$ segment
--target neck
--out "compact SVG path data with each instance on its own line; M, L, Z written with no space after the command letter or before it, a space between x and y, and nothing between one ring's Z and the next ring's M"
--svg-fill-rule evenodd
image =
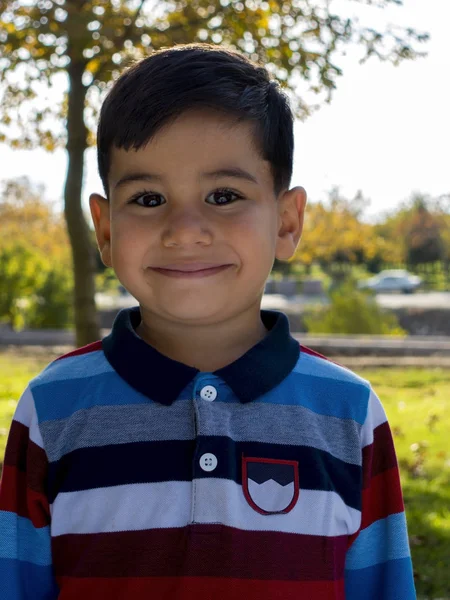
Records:
M142 320L136 330L138 335L162 354L172 359L205 372L213 372L232 363L265 337L267 331L261 319L259 302L240 314L212 325L193 325L176 323L165 320L140 306Z

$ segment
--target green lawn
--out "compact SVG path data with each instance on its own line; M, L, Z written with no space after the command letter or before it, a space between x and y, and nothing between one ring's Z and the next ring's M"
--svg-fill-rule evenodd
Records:
M417 587L420 598L450 600L450 579L448 566L450 554L450 446L448 441L450 429L450 371L442 369L392 369L361 369L357 372L370 381L385 406L394 434L401 471ZM36 358L19 352L0 352L0 458L3 457L7 433L16 402L30 378L40 371L54 357L43 353Z

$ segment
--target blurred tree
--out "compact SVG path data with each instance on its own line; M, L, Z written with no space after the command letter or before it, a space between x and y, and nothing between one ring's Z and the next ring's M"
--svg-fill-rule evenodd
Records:
M8 141L15 147L31 148L39 145L51 151L58 146L66 147L68 155L68 168L65 189L65 213L73 257L75 284L74 307L78 346L99 338L94 296L94 251L81 203L84 151L94 140L94 124L101 97L108 84L129 61L145 56L149 48L157 49L174 44L194 42L222 43L238 49L267 65L280 80L293 89L296 75L309 83L310 90L329 99L342 72L336 61L344 45L354 42L364 48L363 62L372 56L395 63L418 56L417 44L429 37L410 28L383 31L362 27L356 22L332 12L331 3L318 0L277 1L273 0L135 0L1 0L0 6L0 80L3 90L0 106L0 121L4 126L0 140ZM56 83L58 74L65 75L68 91L59 102L45 102L43 89ZM382 8L390 4L402 4L401 0L358 0ZM300 97L294 100L297 115L304 116L308 113L308 105ZM55 128L55 118L61 126Z
M5 181L0 189L0 319L5 320L14 327L20 327L24 325L39 327L63 327L69 325L71 313L70 309L73 279L70 248L63 216L53 211L51 205L43 199L44 189L40 187L33 187L27 178Z
M443 264L446 275L447 284L450 284L450 194L444 194L435 200L433 205L437 218L442 225L441 230L441 237L444 248L444 255Z
M432 263L443 260L445 255L444 246L440 233L442 225L428 209L426 199L422 196L417 196L413 199L414 204L412 212L406 226L405 232L406 248L407 249L406 260L407 264L413 267L420 265Z
M0 245L18 238L22 237L35 249L42 250L52 261L64 264L70 268L70 248L65 224L60 213L52 207L51 203L45 199L45 186L35 186L26 176L14 179L6 180L0 184Z
M373 261L383 260L390 252L390 242L377 235L372 225L362 222L361 218L364 208L369 203L359 191L353 199L348 199L342 196L337 187L331 190L327 202L310 203L304 225L304 231L302 239L293 260L307 265L317 261L326 273L335 279L342 280L355 264L367 264Z
M434 200L425 195L416 193L393 212L385 216L384 220L375 227L376 233L388 243L396 245L395 253L391 254L389 262L408 265L413 269L420 265L432 264L441 261L446 262L450 256L450 211L445 202L445 196Z

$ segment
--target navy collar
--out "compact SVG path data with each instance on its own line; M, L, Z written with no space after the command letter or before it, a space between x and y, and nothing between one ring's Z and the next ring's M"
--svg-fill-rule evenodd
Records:
M162 404L169 405L175 401L183 390L195 377L200 371L195 368L173 360L162 354L138 336L135 331L141 320L139 306L121 310L116 317L110 334L102 340L102 347L107 359L117 373L132 387L149 398ZM261 310L261 318L268 332L264 338L234 362L213 373L220 378L229 386L242 403L249 402L268 392L282 382L293 369L297 362L300 352L300 345L290 334L287 316L277 311Z

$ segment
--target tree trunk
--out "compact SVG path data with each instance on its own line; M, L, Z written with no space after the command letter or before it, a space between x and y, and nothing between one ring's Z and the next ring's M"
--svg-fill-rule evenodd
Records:
M86 90L82 82L84 65L72 62L68 67L69 83L68 116L67 121L67 141L68 167L64 193L65 205L65 215L72 252L74 275L74 313L76 332L76 345L79 347L100 339L100 335L95 300L95 271L94 248L87 223L83 213L81 198L83 180L84 154L87 147L87 129L84 122L84 110Z

